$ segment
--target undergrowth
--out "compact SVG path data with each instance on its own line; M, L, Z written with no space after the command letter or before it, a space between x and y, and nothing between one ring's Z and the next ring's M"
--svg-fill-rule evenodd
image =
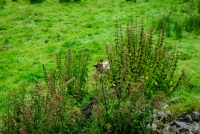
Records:
M44 75L46 83L47 84L43 85L36 81L35 84L35 88L28 92L25 87L17 94L12 94L9 90L8 95L8 107L7 112L3 119L3 125L2 132L5 133L14 134L18 133L23 134L28 133L26 134L36 133L40 134L45 133L63 133L78 132L80 129L83 122L84 117L77 106L79 105L85 95L85 88L87 77L87 56L83 53L76 55L72 55L69 47L65 60L65 65L62 64L61 53L57 55L57 65L55 70L53 69L49 74L43 64Z
M159 27L157 42L153 36L153 27L146 31L142 21L140 25L134 25L131 20L127 25L124 35L121 27L116 21L116 32L114 45L106 45L106 51L110 67L108 70L101 69L95 72L93 76L94 81L92 95L87 106L83 108L81 108L84 99L88 97L89 93L85 88L87 82L88 72L87 65L88 57L83 51L79 54L72 54L70 45L64 59L62 53L58 53L56 59L56 67L50 71L43 65L44 78L46 83L44 85L36 81L34 90L27 91L25 87L16 95L8 91L8 107L3 119L3 123L2 132L12 134L18 133L23 134L27 134L36 133L40 134L47 133L112 133L120 134L133 133L151 133L147 126L153 122L152 116L153 108L158 107L158 102L166 96L170 96L172 92L176 90L181 83L186 80L184 70L177 80L175 78L175 73L177 69L179 54L176 47L164 46L165 27Z
M153 44L153 30L151 27L146 33L144 29L143 23L137 26L133 25L131 21L127 26L125 36L123 33L121 26L116 22L116 34L115 45L106 45L106 50L111 69L107 70L103 69L96 72L93 76L95 80L94 86L94 96L98 96L93 100L97 102L93 105L92 126L97 124L99 127L95 129L95 132L106 133L145 133L152 133L147 127L147 123L151 125L153 121L151 117L153 108L158 107L159 103L158 102L177 89L181 82L186 80L184 70L177 81L174 74L176 70L179 57L177 49L165 46L163 45L164 37L164 29L160 34L157 42ZM94 128L87 128L87 131L91 132Z

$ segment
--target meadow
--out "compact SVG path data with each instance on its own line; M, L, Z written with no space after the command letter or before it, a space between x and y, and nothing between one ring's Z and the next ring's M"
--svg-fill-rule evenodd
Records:
M7 0L0 12L0 108L1 115L7 107L6 103L7 97L7 91L10 90L15 94L24 86L30 91L33 87L36 80L44 84L43 64L49 70L56 67L56 56L59 52L66 53L70 45L74 53L79 53L83 50L89 56L88 63L88 80L86 86L87 91L93 90L92 83L92 75L95 69L92 65L96 63L101 59L107 59L105 46L113 44L115 39L116 21L125 29L129 20L132 19L135 25L140 24L143 19L145 31L152 26L155 30L153 33L153 39L158 39L157 35L159 26L167 26L166 30L164 44L167 46L176 46L179 52L180 57L175 76L179 76L184 68L189 85L182 85L166 100L177 96L180 101L172 106L171 106L175 113L186 111L200 110L200 41L200 9L198 0L149 0L137 0L137 2L121 0L86 0L78 2L59 3L59 1L53 0L47 0L40 4L31 4L27 1L20 0L13 2ZM125 30L121 31L125 34Z

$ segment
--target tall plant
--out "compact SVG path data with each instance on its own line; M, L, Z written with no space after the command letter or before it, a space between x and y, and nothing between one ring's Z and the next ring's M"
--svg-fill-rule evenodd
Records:
M105 133L144 133L148 132L147 124L153 122L151 117L153 106L156 106L157 102L162 99L164 95L170 95L170 93L178 87L176 83L180 82L182 75L177 82L174 77L174 74L176 70L178 61L178 51L174 48L168 47L163 45L164 39L164 29L159 35L157 43L153 43L153 30L151 27L146 33L142 22L139 26L134 26L131 21L127 26L125 36L121 27L117 22L116 25L116 36L114 45L107 45L106 50L107 54L110 65L110 69L106 71L105 70L101 70L94 75L96 81L95 92L97 96L97 103L94 104L94 108L93 115L94 124L98 124L99 128L98 131Z
M113 83L126 81L134 82L145 81L145 86L146 92L152 92L161 90L166 93L170 93L170 89L173 89L174 73L176 71L178 60L178 52L176 48L172 48L163 45L164 37L164 29L160 34L157 43L153 43L153 34L152 36L153 29L151 28L146 32L144 32L144 27L142 22L140 26L133 26L131 23L127 26L125 38L118 33L117 32L116 39L116 43L112 48L107 50L109 60L111 64L111 68L110 72L114 78Z
M43 66L45 80L46 84L42 86L39 82L35 81L35 88L28 92L25 88L16 95L9 92L8 97L8 108L6 114L3 118L3 124L2 133L14 134L19 133L25 134L26 133L30 134L57 133L77 133L81 130L84 123L84 117L80 109L76 105L81 103L85 93L85 87L87 76L87 57L83 53L79 55L72 55L70 47L66 55L65 63L63 66L62 61L63 61L61 52L58 54L56 60L57 61L56 68L48 73L44 65Z
M43 69L46 82L51 92L55 92L56 89L62 89L67 91L66 93L72 96L79 102L83 99L85 92L85 87L87 79L87 74L88 70L87 65L88 59L86 53L82 52L79 54L74 54L73 56L71 50L70 45L65 56L65 64L62 64L62 55L60 52L57 54L56 61L57 62L56 66L56 70L52 71L51 72L49 76L47 76L46 68L43 65Z

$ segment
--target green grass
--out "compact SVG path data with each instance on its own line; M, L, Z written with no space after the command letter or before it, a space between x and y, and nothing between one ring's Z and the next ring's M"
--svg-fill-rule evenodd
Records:
M0 9L0 102L1 106L4 106L6 95L6 91L9 89L15 91L21 88L21 85L27 85L29 89L32 87L35 80L43 80L42 64L45 64L47 70L55 65L55 56L58 51L66 52L70 43L75 51L85 50L90 56L89 64L90 76L94 69L92 65L102 58L106 59L105 54L105 45L113 43L115 27L116 15L123 28L128 20L132 15L135 24L140 21L143 17L145 25L150 26L153 20L158 18L163 14L172 10L174 13L172 18L184 19L180 17L190 14L182 10L187 3L185 3L181 0L173 1L175 0L154 0L147 2L143 0L138 0L137 3L120 0L115 1L111 0L97 0L95 1L82 1L78 3L67 3L59 4L58 1L47 1L41 4L30 5L27 1L20 1L16 2L6 1L6 4L3 9ZM179 63L179 70L185 67L186 73L194 86L193 90L187 90L185 97L190 99L191 98L200 96L199 89L200 91L200 55L199 50L200 36L192 33L183 32L182 39L177 40L174 36L165 40L165 44L176 45L180 51L181 59ZM194 96L189 95L190 91L196 93L193 93Z

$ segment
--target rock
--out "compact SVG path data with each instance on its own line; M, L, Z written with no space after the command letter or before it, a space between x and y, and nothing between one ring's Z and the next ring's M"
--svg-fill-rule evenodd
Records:
M158 121L158 117L157 114L153 114L153 117L154 121Z
M192 115L192 119L195 121L199 121L200 119L200 113L196 111L194 111Z
M196 122L192 124L191 125L191 129L196 133L198 133L199 132L200 134L200 124Z
M173 114L169 111L166 111L166 115L169 117L173 116L171 115Z
M184 121L188 123L193 123L193 121L191 117L189 116L191 115L187 115L184 117Z
M175 121L170 123L171 126L175 125L176 127L181 128L187 126L184 122Z
M153 131L156 131L157 127L157 125L153 123L151 127Z
M157 115L158 113L158 120L162 121L164 119L165 115L166 115L164 111L158 111Z
M180 133L187 133L187 134L191 132L186 128L184 127L179 129Z
M200 127L199 123L195 122L192 124L190 124L188 128L190 129L188 130L194 134L198 134L198 130L200 133Z
M166 130L162 131L162 134L171 134L171 132L169 131Z
M184 118L187 114L188 113L184 112L180 114L178 114L178 118L182 120L184 120Z
M179 128L178 128L174 125L172 126L171 127L170 131L173 132L179 133Z
M158 109L153 109L153 113L156 114L158 113Z
M164 106L163 107L162 109L164 110L170 107L169 106L168 104Z
M157 132L157 126L154 122L151 127L150 124L149 124L146 126L154 132Z
M176 132L164 131L162 131L162 134L176 134Z
M165 126L163 130L164 131L170 131L171 127L169 124L165 124L164 126Z

